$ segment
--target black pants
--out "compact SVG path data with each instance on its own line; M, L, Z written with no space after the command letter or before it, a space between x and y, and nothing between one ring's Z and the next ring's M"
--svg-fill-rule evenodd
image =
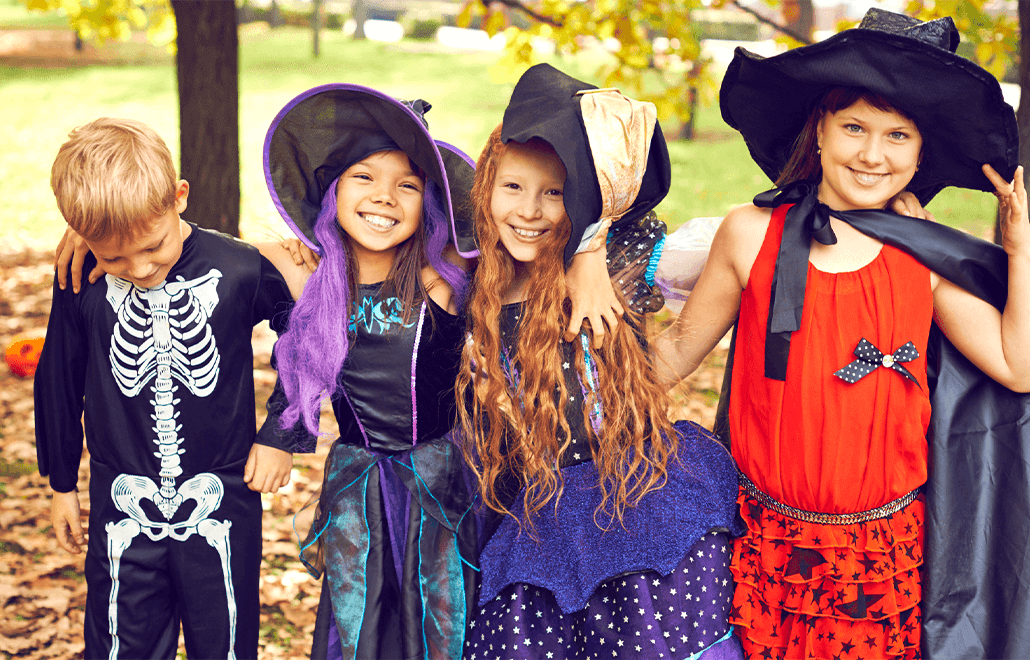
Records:
M118 474L93 460L91 464L89 541L84 569L88 587L85 622L85 658L175 659L181 623L188 657L196 659L229 658L230 643L238 660L256 659L259 624L259 577L261 554L261 515L260 494L250 491L242 481L242 465L214 473L223 489L220 505L183 541L168 535L155 541L126 513L117 509L112 498L111 485ZM112 573L111 539L121 537L124 548L114 577ZM139 503L149 521L167 522L150 500L142 499ZM187 499L172 516L172 524L188 519L197 503ZM228 566L231 574L232 603L228 597L224 567ZM227 532L228 547L217 539ZM117 594L112 593L113 578L117 578ZM160 528L150 527L150 533L161 535ZM183 537L187 530L180 528L175 532ZM109 606L114 594L116 607ZM180 487L185 478L176 479Z

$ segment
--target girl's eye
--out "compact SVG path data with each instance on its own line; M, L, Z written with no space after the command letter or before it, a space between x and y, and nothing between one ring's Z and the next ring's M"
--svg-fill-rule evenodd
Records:
M401 184L402 187L409 190L420 193L422 192L420 188L416 185L412 183L406 183Z
M555 196L559 197L563 196L563 190L559 189L550 189L552 190L548 190L546 194L550 196Z
M903 140L909 137L905 132L899 131L895 131L890 134L890 138L897 140Z
M368 174L364 173L356 173L352 176L355 178L371 181L371 177Z
M861 132L862 128L855 124L848 124L844 126L844 130L851 133L856 133Z
M520 190L520 188L518 184L514 183L506 183L501 187L511 190L516 190L514 191Z

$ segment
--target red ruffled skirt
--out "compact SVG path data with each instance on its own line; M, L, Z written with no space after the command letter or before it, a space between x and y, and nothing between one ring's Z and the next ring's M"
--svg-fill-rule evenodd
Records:
M802 522L767 508L742 490L738 499L741 515L749 530L735 541L731 569L736 585L729 621L737 627L747 657L764 660L778 659L795 660L820 659L835 660L890 658L916 659L920 657L920 566L922 562L924 503L922 496L892 516L862 523L838 526Z

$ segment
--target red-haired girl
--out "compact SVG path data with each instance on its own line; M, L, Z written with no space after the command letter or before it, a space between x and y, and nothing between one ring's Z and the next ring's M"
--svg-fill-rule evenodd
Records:
M543 64L529 69L518 82L503 120L479 158L473 197L480 258L469 301L471 331L457 385L460 429L486 511L481 555L482 587L463 651L466 659L635 657L648 658L736 658L741 651L726 622L732 585L728 570L728 530L734 528L737 480L731 458L709 433L692 423L669 423L668 394L649 361L644 320L632 310L600 350L592 350L583 336L563 342L569 311L563 303L567 260L585 236L605 237L597 222L641 223L638 243L612 242L608 251L620 257L627 248L650 264L658 258L664 228L649 213L669 190L669 157L651 105L630 100L612 90L598 90ZM639 310L647 296L628 306Z

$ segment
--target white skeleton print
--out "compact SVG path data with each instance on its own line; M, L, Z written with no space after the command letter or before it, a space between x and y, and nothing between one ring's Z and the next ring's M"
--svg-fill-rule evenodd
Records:
M176 488L176 478L182 475L180 456L183 452L175 406L181 400L174 397L181 384L196 397L207 397L218 382L220 356L208 320L218 301L217 286L222 273L214 268L204 276L188 281L165 282L156 288L142 289L127 281L107 275L107 299L117 314L109 355L113 375L122 393L129 398L139 395L151 383L156 455L160 460L160 486L147 476L121 474L112 483L111 496L116 508L129 517L106 525L111 582L108 620L112 639L111 660L118 658L117 607L120 562L124 552L141 532L156 541L169 537L182 542L197 532L219 553L228 603L230 634L229 659L235 658L235 605L230 564L229 521L211 520L207 517L219 508L225 490L220 479L212 473L200 473ZM180 506L189 499L197 504L186 520L170 523ZM140 505L143 500L151 500L165 520L151 521Z

